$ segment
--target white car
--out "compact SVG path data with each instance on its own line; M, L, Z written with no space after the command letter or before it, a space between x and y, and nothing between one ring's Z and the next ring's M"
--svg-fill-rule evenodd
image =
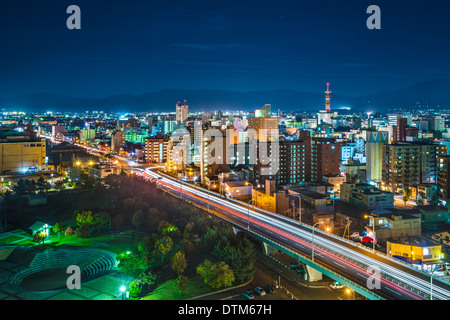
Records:
M333 282L335 283L331 283L330 282L329 287L334 290L340 289L343 289L345 286L342 284L338 282Z
M355 239L359 238L360 234L359 236L359 232L355 232L351 234L350 237L350 238Z

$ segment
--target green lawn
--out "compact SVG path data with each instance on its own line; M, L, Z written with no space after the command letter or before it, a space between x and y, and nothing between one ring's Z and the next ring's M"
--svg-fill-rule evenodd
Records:
M203 280L199 277L192 278L194 279L189 279L188 284L188 288L181 295L172 287L173 279L167 281L156 289L150 294L140 300L183 300L202 295L213 291L215 291L205 284Z

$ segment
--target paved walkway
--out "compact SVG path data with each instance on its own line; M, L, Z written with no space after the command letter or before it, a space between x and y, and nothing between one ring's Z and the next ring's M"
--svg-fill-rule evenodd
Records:
M24 231L20 229L15 229L17 230L5 232L0 234L0 243L5 243L1 240L11 237L17 237L22 238L11 242L6 243L9 245L12 244L18 244L23 241L25 240L32 241L33 239L34 238Z

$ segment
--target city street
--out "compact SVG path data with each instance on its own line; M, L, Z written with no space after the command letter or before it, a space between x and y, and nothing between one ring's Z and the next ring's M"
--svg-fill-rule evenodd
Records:
M222 292L199 298L199 300L250 300L242 294L247 290L252 292L255 301L274 300L343 300L348 298L345 294L345 290L333 290L328 287L328 283L333 281L325 277L323 281L312 283L307 282L279 262L272 258L264 255L258 251L256 265L256 271L251 282L243 286ZM268 284L275 288L274 294L267 294L263 296L257 295L254 291L255 287L259 286L263 287ZM281 287L276 288L277 283L281 283ZM287 256L282 259L293 259Z

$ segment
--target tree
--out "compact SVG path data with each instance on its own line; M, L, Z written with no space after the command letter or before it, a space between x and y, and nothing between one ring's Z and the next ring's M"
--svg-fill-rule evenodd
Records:
M35 180L34 182L33 180L29 182L26 186L26 190L29 195L32 194L36 193L37 188L36 185ZM27 181L29 181L28 179Z
M136 211L135 212L132 217L132 224L136 226L136 230L138 230L140 225L144 222L144 216L141 209L140 209Z
M93 224L94 226L94 219L93 215L91 211L82 211L76 210L75 213L75 219L77 223L78 226L80 226L84 224L92 226Z
M179 275L173 282L173 286L176 291L178 291L181 296L182 292L186 290L188 286L188 279L187 277L183 275Z
M201 239L200 238L197 234L193 233L184 233L183 236L183 238L180 242L180 247L184 252L188 253L192 252L199 243L201 243Z
M406 204L410 197L412 193L412 190L407 186L405 186L403 194L403 200L406 208Z
M120 214L117 214L113 217L111 222L112 226L113 227L117 229L117 228L123 224L123 215L119 213Z
M151 251L154 247L154 242L152 238L148 236L144 236L140 242L138 246L138 248L139 252L145 255L149 255Z
M234 274L236 280L243 282L253 276L255 271L256 251L253 244L246 238L237 245L233 245L228 242L224 244L221 242L216 245L212 253L229 265Z
M60 237L60 233L64 230L64 226L60 223L55 223L55 225L53 227L53 231L58 234L58 240Z
M39 244L44 243L45 239L47 238L47 234L46 233L42 231L40 231L36 232L33 236L33 241L38 243Z
M135 299L139 297L142 291L142 284L137 280L135 280L131 282L129 286L129 291L130 297Z
M75 230L75 234L79 237L84 239L85 238L89 237L91 231L88 225L87 224L83 224Z
M183 252L179 251L174 255L171 265L172 270L176 272L179 277L181 273L183 273L187 266L185 255Z
M119 261L118 266L121 272L134 277L147 267L146 262L145 264L141 256L132 252L128 251L127 252L123 252L118 255L116 259Z
M147 288L155 282L156 278L157 277L150 272L148 270L141 273L138 278L139 283L144 287L148 287Z
M69 236L71 239L74 233L74 228L70 226L65 230L65 236Z
M197 273L204 279L204 283L215 289L221 288L222 287L226 287L231 285L235 279L232 271L228 265L225 262L221 261L213 264L212 262L207 259L205 259L203 263L197 266Z
M167 236L164 236L164 237L158 240L155 244L155 249L157 252L157 253L161 255L162 260L161 260L163 264L164 257L172 248L173 246L173 242L171 238Z
M25 195L27 191L26 187L27 185L27 181L29 180L20 179L17 183L17 184L13 186L13 190L15 195L17 196L21 196Z
M110 214L109 214L105 212L98 212L94 214L93 215L93 225L99 227L101 227L107 225L110 221L111 217Z

